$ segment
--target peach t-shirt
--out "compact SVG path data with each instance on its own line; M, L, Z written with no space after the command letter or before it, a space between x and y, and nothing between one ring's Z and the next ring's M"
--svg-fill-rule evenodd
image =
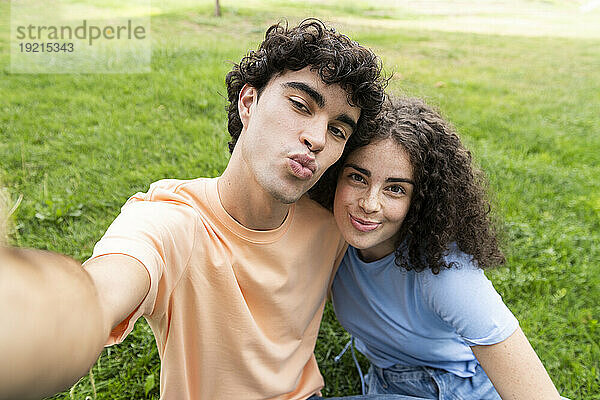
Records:
M110 254L124 254L139 260L149 272L151 284L149 292L135 312L113 330L108 345L121 342L132 329L136 320L143 314L154 332L161 361L161 400L202 399L305 399L324 387L313 352L327 293L334 270L343 256L345 245L330 213L305 196L292 206L283 224L275 230L263 231L250 230L236 222L222 207L217 190L217 179L164 180L152 184L148 193L138 193L130 198L104 236L95 246L92 258Z

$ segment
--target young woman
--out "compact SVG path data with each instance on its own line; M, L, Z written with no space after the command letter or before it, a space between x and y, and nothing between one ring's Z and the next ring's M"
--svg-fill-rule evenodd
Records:
M332 301L339 321L355 340L356 346L371 362L367 381L369 393L392 393L440 399L560 399L559 394L514 317L483 272L487 268L504 262L490 218L481 174L472 167L470 155L451 126L434 110L418 99L389 100L380 115L377 128L349 146L339 165L313 191L312 196L333 210L337 224L350 246L338 271L332 287ZM328 194L333 192L335 179L337 184L334 200Z

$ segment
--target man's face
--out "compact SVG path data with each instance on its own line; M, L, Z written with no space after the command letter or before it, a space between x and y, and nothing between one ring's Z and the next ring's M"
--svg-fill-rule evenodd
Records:
M239 112L244 126L236 148L241 154L251 177L267 192L274 198L286 204L293 203L313 186L325 170L341 156L345 143L354 130L360 115L360 108L348 105L347 92L338 85L325 85L318 75L307 67L298 71L287 71L271 79L258 98L256 89L246 85L240 93Z

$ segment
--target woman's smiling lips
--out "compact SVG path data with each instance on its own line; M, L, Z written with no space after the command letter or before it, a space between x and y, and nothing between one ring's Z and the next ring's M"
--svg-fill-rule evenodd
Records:
M369 232L374 230L382 224L378 222L376 222L368 221L357 218L349 214L351 224L352 224L354 228L362 232Z

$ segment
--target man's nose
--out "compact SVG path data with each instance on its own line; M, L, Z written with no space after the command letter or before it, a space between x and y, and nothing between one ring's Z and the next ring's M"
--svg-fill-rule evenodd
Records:
M314 121L314 123L309 124L303 131L301 135L300 140L311 152L316 153L320 152L324 148L326 141L326 137L328 129L328 125L327 121Z

